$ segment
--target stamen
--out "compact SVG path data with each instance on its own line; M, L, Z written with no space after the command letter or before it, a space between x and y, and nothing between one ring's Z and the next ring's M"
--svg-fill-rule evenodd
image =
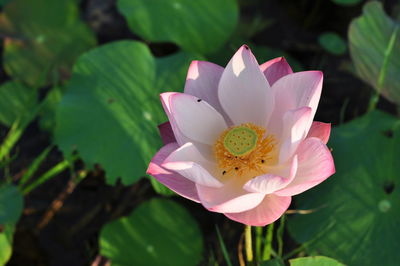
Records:
M224 169L222 174L230 177L231 175L238 176L247 176L251 175L262 174L265 172L265 168L276 163L277 157L276 141L274 136L266 134L266 130L251 123L247 123L234 127L232 127L223 132L214 145L214 150L218 166L221 170Z

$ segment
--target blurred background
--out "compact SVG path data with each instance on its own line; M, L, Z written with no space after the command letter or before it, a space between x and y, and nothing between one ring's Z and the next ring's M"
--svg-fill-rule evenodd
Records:
M324 71L324 85L316 120L331 123L339 129L333 133L331 142L337 166L337 174L325 185L295 199L285 220L269 229L274 233L270 254L281 262L294 257L319 254L329 256L349 265L394 265L400 259L398 254L400 231L395 225L400 222L398 192L394 175L399 168L397 152L400 142L394 129L400 96L400 43L397 35L400 1L322 0L89 0L0 0L1 67L0 72L0 265L106 265L110 259L117 265L243 265L243 226L219 214L208 212L200 205L178 197L145 173L149 160L162 145L156 126L166 120L158 96L163 91L182 91L188 66L192 60L205 60L224 66L243 43L249 45L260 64L275 57L284 56L295 71L320 70ZM257 256L263 261L260 251L266 242L267 229L257 229L255 233ZM313 210L325 207L323 212L313 211L312 217L299 210ZM358 158L362 152L371 155L365 160ZM369 146L351 153L367 143L381 147ZM340 181L356 178L351 185ZM370 165L352 170L355 165ZM334 201L338 196L347 201ZM386 250L378 254L376 248Z

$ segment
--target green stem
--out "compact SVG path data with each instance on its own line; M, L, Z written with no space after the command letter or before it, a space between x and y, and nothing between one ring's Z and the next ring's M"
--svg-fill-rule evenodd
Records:
M15 122L14 122L11 127L8 133L1 146L0 147L0 161L3 161L5 157L9 154L11 150L19 139L23 132L26 126L27 125L21 125L20 121L19 120Z
M248 262L251 263L253 262L253 256L252 243L251 226L247 225L245 227L245 243L246 257Z
M231 261L228 253L224 242L218 227L217 225L215 226L216 230L220 245L225 261L228 266L232 266L232 262Z
M280 220L280 225L277 231L277 235L278 249L278 256L281 257L282 257L283 249L283 237L285 222L285 215L283 215Z
M30 179L36 172L41 164L45 159L51 150L53 146L54 145L51 145L45 149L31 164L28 169L23 175L20 181L19 182L19 187L23 187Z
M272 242L273 237L274 223L273 223L268 226L265 239L266 242L265 243L262 257L262 261L265 261L270 259L271 258Z
M283 258L283 260L286 260L294 256L294 255L299 253L305 249L305 245L304 244L296 248L290 252L286 254Z
M22 191L23 194L26 195L38 186L55 176L62 172L70 166L70 162L68 160L64 160L56 165L41 176L37 179L31 184L25 187Z
M391 37L384 53L384 56L381 69L380 70L377 82L377 91L372 97L370 101L368 111L371 111L375 109L379 99L379 96L383 88L386 76L390 57L394 48L399 28L400 27L396 26L391 35Z
M257 261L261 261L262 256L261 249L262 243L262 239L263 227L258 226L256 227L255 228L255 232L256 236L255 241L255 249L256 257Z

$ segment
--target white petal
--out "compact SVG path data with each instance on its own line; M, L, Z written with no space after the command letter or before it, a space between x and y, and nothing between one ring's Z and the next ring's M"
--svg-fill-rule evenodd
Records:
M223 187L217 188L209 187L196 184L197 191L201 202L203 206L209 210L214 212L225 213L227 212L232 213L242 212L251 209L255 207L262 201L265 196L263 193L252 193L245 190L234 179L230 182L225 183Z
M196 202L200 202L195 184L195 183L184 177L175 172L170 171L162 167L161 165L168 155L179 147L177 143L169 143L160 149L156 154L151 161L147 170L147 173L155 178L160 182L178 194L184 197Z
M272 223L281 217L290 205L291 201L291 197L282 197L272 194L268 194L270 195L266 195L263 201L254 208L247 211L242 212L238 213L224 213L227 217L233 220L247 225L256 226L264 226Z
M319 139L315 137L311 137L302 142L297 151L299 167L296 176L290 184L281 190L274 193L281 196L290 196L299 194L321 183L335 172L335 168L333 159L331 153L325 144Z
M197 184L213 187L221 187L223 184L218 180L212 176L212 172L216 170L216 164L208 160L204 157L202 155L192 143L187 143L173 152L167 157L162 165L165 168L174 171L178 173Z
M181 134L188 139L211 145L213 145L222 132L227 128L225 120L213 107L203 100L191 95L180 93L175 93L169 97L168 96L167 108L170 113L170 122L175 133L175 126Z
M227 116L225 115L218 98L218 85L222 74L224 70L224 68L218 65L209 62L203 61L192 61L192 62L189 68L186 80L184 92L191 95L195 96L206 101L212 106L227 120Z
M223 108L234 124L237 125L244 123L252 123L264 127L266 126L273 109L274 101L272 91L255 58L247 46L242 46L236 53L228 64L223 73L219 84L218 93L219 100Z
M312 121L316 112L321 93L323 78L322 72L318 71L306 71L302 72L298 72L286 75L275 82L272 88L275 97L275 107L267 128L272 134L276 134L282 131L283 123L282 117L287 111L303 107L309 107L312 109L310 119Z
M281 137L281 144L279 158L279 162L283 163L294 154L298 146L306 137L312 121L310 119L311 113L312 111L310 107L303 107L297 109L286 112L283 117L283 131Z
M297 156L294 156L291 162L282 165L277 168L273 173L269 173L264 175L258 176L250 180L244 185L244 189L251 192L256 192L260 193L269 194L283 188L289 184L293 179L295 177L298 165L297 162Z

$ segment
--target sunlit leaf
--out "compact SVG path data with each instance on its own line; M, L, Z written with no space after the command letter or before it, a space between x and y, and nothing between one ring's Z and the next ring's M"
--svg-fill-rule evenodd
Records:
M13 233L14 233L15 226L10 224L8 224L2 226L2 230L0 233L0 265L5 265L10 258L12 254Z
M400 125L399 120L387 114L376 111L334 129L329 144L333 149L333 157L335 158L336 174L314 189L296 197L298 209L311 210L310 214L295 215L289 218L289 230L294 239L305 244L309 251L334 258L346 264L355 266L382 265L396 265L400 259L400 244L398 240L400 236L400 200L400 166L399 162L400 152Z
M327 51L332 54L337 55L341 55L345 53L347 49L345 41L337 34L333 32L327 32L322 34L321 34L318 39L320 45Z
M18 119L22 119L29 113L33 112L33 110L37 105L37 91L31 88L27 87L22 84L18 82L12 81L4 83L0 86L0 122L6 126L10 126Z
M184 266L197 265L202 258L203 242L202 235L196 222L191 216L189 212L178 204L172 201L163 199L153 199L142 204L135 209L130 216L119 219L108 224L102 229L100 236L100 253L110 259L113 265L127 266L134 265L150 265L155 266L159 265Z
M116 182L117 177L121 177L123 184L129 184L134 182L144 175L148 162L161 144L158 134L157 128L160 112L158 92L154 87L155 67L154 59L147 47L141 43L133 41L121 41L99 47L80 57L74 67L72 78L63 97L56 114L56 125L55 136L56 142L67 155L76 149L84 160L90 163L99 163L106 171L107 181L112 184Z
M94 35L84 23L80 21L79 17L77 0L14 0L4 7L4 12L1 18L0 29L6 37L3 57L4 67L7 73L15 79L23 81L32 86L42 86L59 79L68 77L70 73L70 68L78 55L95 45L96 41Z
M314 256L312 257L307 257L292 259L288 262L290 262L290 266L343 266L345 265L331 258L326 257L322 256Z
M350 51L355 67L359 76L381 93L389 100L400 104L400 80L399 76L400 62L400 34L399 30L400 24L389 17L384 11L380 2L372 1L365 5L363 11L363 15L353 20L350 26L348 35Z
M218 50L225 42L234 30L238 19L238 6L236 0L198 0L194 1L190 0L173 0L169 1L147 0L117 0L118 10L124 15L128 22L130 29L144 39L149 41L158 42L173 42L177 44L187 51L196 52L203 54Z
M93 50L79 58L74 68L72 78L57 109L55 137L56 142L67 155L76 149L85 162L92 164L98 163L105 169L108 183L114 184L119 176L124 184L131 184L144 175L150 160L155 153L162 145L157 126L167 120L160 103L159 96L160 92L168 90L180 90L171 88L177 86L183 88L185 71L190 63L192 56L182 53L159 59L155 59L144 44L134 41L123 41L112 43Z

